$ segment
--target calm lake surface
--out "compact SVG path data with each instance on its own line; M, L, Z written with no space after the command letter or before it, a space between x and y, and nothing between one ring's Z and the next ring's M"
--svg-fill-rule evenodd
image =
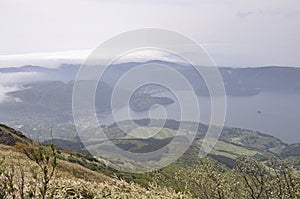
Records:
M277 93L260 93L259 95L247 97L227 97L228 101L226 123L227 126L232 126L261 131L262 132L279 138L289 143L293 143L300 142L300 94L284 93L279 94Z
M300 143L300 94L294 93L262 92L258 95L250 96L235 96L237 97L229 96L227 98L227 108L225 124L226 126L243 128L262 132L276 137L288 143ZM172 119L180 119L180 106L174 95L165 93L161 95L175 98L175 103L162 107L158 106L151 109L151 111L145 112L136 112L130 111L130 115L131 119L138 119L151 117L152 118L165 118L167 113L167 118ZM207 124L209 123L211 110L210 109L210 97L198 97L198 99L200 110L200 122ZM128 109L120 110L114 114L118 116L114 121L119 121L128 119ZM104 118L98 118L103 123L108 123L114 120L111 114ZM189 102L188 98L181 101ZM198 108L190 104L191 108ZM184 93L189 91L180 91Z

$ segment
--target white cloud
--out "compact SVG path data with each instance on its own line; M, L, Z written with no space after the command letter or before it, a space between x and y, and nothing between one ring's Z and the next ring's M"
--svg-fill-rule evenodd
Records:
M4 86L0 84L0 103L7 102L18 102L16 103L22 102L21 99L17 98L13 98L7 95L7 93L17 91L23 89L21 86Z
M40 53L22 54L10 55L0 55L0 68L15 67L20 67L26 65L30 65L39 66L47 68L57 68L63 64L81 64L88 57L92 50L75 50L71 51L60 52ZM115 63L138 62L143 62L151 60L160 60L172 62L178 62L178 60L174 58L170 58L170 54L162 51L156 50L141 50L137 51L131 52L120 57ZM8 80L11 78L7 74L4 78ZM21 73L18 75L22 75ZM1 79L1 73L0 76Z
M16 73L0 73L0 103L7 102L21 102L21 99L17 98L13 98L7 95L7 93L20 90L24 88L17 83L21 83L33 81L38 79L39 77L39 73L33 72L18 72Z
M117 63L137 62L144 62L152 60L158 60L170 62L178 62L182 61L176 58L176 57L169 53L161 50L137 50L139 51L134 51L125 55L120 57L116 62Z
M39 66L50 68L58 68L60 65L65 63L70 64L79 64L90 54L91 50L74 50L70 51L57 52L39 53L22 54L4 55L0 55L0 68L9 67L18 67L26 65L30 65Z

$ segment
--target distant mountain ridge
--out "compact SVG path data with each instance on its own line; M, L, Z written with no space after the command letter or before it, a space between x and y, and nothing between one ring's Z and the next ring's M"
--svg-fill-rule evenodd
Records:
M80 65L67 65L63 64L58 68L50 68L39 66L28 65L20 67L14 67L0 68L0 73L8 74L19 73L36 73L36 77L34 81L57 81L68 82L74 80L79 69Z
M274 91L283 90L291 92L300 92L300 68L295 67L271 66L265 66L261 67L236 68L230 67L219 67L219 70L224 82L228 95L255 95L262 91ZM204 79L199 75L191 65L186 65L179 63L168 62L159 60L153 60L146 62L132 62L116 64L111 65L106 71L101 80L111 86L114 85L119 78L126 72L139 65L148 64L150 69L152 65L166 65L182 73L186 79L190 81L196 92L200 95L208 95L207 87L206 87ZM74 80L81 65L72 65L64 64L57 68L47 68L39 66L35 66L29 65L21 67L16 67L0 68L0 73L34 72L39 73L43 76L42 80L49 81L59 81L68 82ZM205 70L210 68L202 68ZM156 71L149 71L154 73Z

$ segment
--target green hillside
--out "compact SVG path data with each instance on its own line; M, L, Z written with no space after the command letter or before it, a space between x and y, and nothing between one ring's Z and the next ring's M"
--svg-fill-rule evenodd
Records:
M175 138L177 138L178 150L181 151L180 146L185 142L180 139L181 136L183 138L188 135L190 127L196 124L192 122L182 122L181 124L184 128L180 131L178 131L179 122L174 120L167 120L162 131L158 127L161 122L162 121L156 120L151 121L151 126L145 126L149 122L146 119L142 120L134 121L138 124L145 127L140 127L137 131L135 130L128 135L123 130L129 131L135 128L127 121L122 122L108 126L102 126L102 129L110 140L99 137L96 130L88 129L86 134L88 138L84 142L85 146L79 141L73 140L75 148L68 147L68 149L78 150L78 146L84 146L80 149L86 152L86 148L90 151L96 153L97 150L109 150L109 143L112 142L117 146L127 151L141 153L154 151L161 148L171 142ZM221 135L219 140L210 155L221 163L229 162L233 162L238 156L245 155L257 158L261 160L266 160L271 156L277 156L283 159L289 159L292 157L284 155L286 150L287 150L294 145L289 145L274 137L254 131L237 128L225 127ZM205 133L207 130L207 126L200 123L192 147L199 152ZM61 140L57 139L53 142L58 146L64 148L72 145L65 143L72 140ZM296 150L292 155L293 159L299 159L299 152ZM299 167L299 163L295 160L294 166ZM150 132L156 132L160 131L153 136ZM190 159L197 158L198 157L190 157Z

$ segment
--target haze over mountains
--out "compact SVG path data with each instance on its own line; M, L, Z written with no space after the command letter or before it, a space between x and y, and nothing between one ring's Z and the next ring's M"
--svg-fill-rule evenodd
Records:
M267 90L287 90L289 91L298 90L300 86L300 68L295 67L273 66L266 66L262 67L240 68L220 67L219 70L224 81L225 86L229 89L234 88L238 89L243 87L248 88L255 88L266 91ZM35 73L37 77L35 80L52 81L59 81L68 82L74 80L79 69L81 65L72 65L64 64L57 68L47 68L43 66L36 66L28 65L20 67L14 67L0 68L0 72L3 76L5 74L22 73ZM121 74L128 71L136 66L144 64L159 64L168 66L182 72L193 84L197 84L196 88L199 87L205 87L200 83L203 83L203 79L194 74L195 71L192 66L184 65L179 63L169 62L158 60L151 60L153 61L141 62L130 62L111 65L105 74L103 81L110 84L117 77ZM28 81L20 78L19 82Z
M268 66L270 67L239 68L221 67L219 70L224 82L228 99L228 109L226 125L239 127L262 131L280 138L289 142L299 142L297 134L300 103L298 99L300 96L300 68L294 67L284 67ZM73 81L79 69L80 65L69 65L65 64L57 68L48 68L28 65L16 68L12 67L4 68L0 68L0 74L4 77L11 77L16 76L19 78L7 78L6 83L3 78L0 82L3 88L13 88L11 89L2 89L2 103L0 103L1 121L10 125L17 127L22 127L24 132L28 132L34 129L38 132L39 136L45 136L41 133L50 126L61 126L62 133L67 129L73 129L72 102ZM138 65L145 64L150 67L144 75L158 75L159 71L151 70L151 65L165 65L174 69L181 73L190 83L200 99L204 99L202 112L204 120L202 122L208 122L210 115L208 106L211 106L208 98L209 94L203 78L196 73L193 67L186 65L158 60L154 60L146 62L131 62L112 65L105 72L97 89L96 96L96 106L100 117L108 115L111 109L110 102L113 88L117 81L122 75ZM169 95L165 96L159 96L155 93L146 105L141 105L136 99L135 110L141 110L146 111L152 106L151 103L156 103L161 104L168 108L177 107L176 100ZM108 123L112 123L115 121L102 118L100 120ZM171 116L177 114L171 110L169 119L178 119ZM143 114L137 114L140 120ZM288 128L290 132L282 132ZM159 95L165 95L161 91ZM156 98L158 97L169 97L167 98ZM23 74L31 74L28 76Z

